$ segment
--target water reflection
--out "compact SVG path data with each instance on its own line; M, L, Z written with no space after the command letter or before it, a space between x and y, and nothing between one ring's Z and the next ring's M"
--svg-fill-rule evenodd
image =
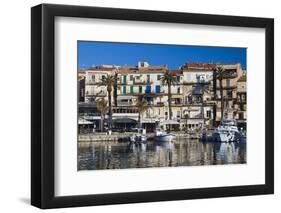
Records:
M230 143L202 143L197 140L193 140L191 141L178 141L170 143L162 143L150 142L146 144L114 144L92 143L80 143L78 151L78 170L116 169L135 168L160 167L188 166L207 165L232 164L239 164L246 163L246 144Z

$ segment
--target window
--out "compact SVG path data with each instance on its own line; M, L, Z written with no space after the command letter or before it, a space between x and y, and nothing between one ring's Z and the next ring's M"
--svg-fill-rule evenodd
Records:
M95 81L95 75L91 75L92 82L93 81Z
M157 80L160 80L161 79L161 75L157 75Z
M180 98L176 98L175 100L175 104L181 104L181 99Z
M147 75L147 81L149 84L150 80L150 75Z
M239 113L239 118L240 120L244 119L244 113L242 112Z
M207 112L207 118L211 118L211 110L207 110L206 114Z
M133 81L133 75L130 75L130 81Z
M177 93L180 94L181 90L180 91L180 87L177 88Z
M232 86L230 84L230 79L226 79L226 86L228 87Z
M127 82L127 76L125 74L123 77L123 83L126 84Z
M227 91L227 94L228 98L232 98L233 96L233 95L232 91Z
M123 94L126 94L126 86L123 86Z
M131 94L134 93L134 86L132 84L130 87L130 92Z

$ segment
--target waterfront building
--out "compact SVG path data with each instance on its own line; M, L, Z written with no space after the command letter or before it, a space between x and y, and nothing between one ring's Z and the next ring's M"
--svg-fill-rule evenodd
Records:
M86 74L84 70L79 70L78 73L78 102L84 102L85 100L85 76Z
M171 119L169 119L168 94L168 86L162 83L163 74L168 70L168 65L156 66L152 66L146 61L139 61L137 65L129 66L122 66L106 65L96 66L83 71L84 78L78 79L84 79L85 88L84 97L84 102L79 104L79 115L84 119L92 122L97 131L100 127L101 117L96 105L97 101L101 98L108 102L107 86L99 86L100 81L109 75L113 75L116 80L111 96L112 114L112 119L113 127L116 131L122 129L130 129L138 126L139 113L137 106L138 102L144 100L147 102L147 108L145 112L141 114L141 124L148 132L153 131L159 126L165 129L169 126L172 130L193 130L211 127L218 124L221 118L220 103L220 92L219 81L214 78L214 68L221 66L233 74L223 79L222 83L223 97L225 109L225 116L232 118L240 118L245 121L246 114L246 110L243 111L240 103L242 99L245 105L247 101L242 98L246 95L243 87L246 82L241 78L245 72L242 69L240 64L226 64L186 63L177 70L171 70L177 81L171 88ZM105 131L108 123L108 114L105 117Z
M247 111L247 86L246 82L247 78L245 71L242 76L238 79L237 84L237 96L235 108L237 111L235 118L237 121L238 127L240 127L246 130Z
M117 105L113 111L113 119L118 116L122 117L126 117L128 120L131 119L132 126L137 123L138 117L138 111L136 107L137 102L143 100L147 102L148 107L145 113L141 115L141 119L142 127L148 131L153 131L160 122L160 121L164 119L165 112L164 111L164 103L167 102L167 97L165 94L165 89L161 82L161 78L163 74L168 68L166 65L160 66L151 66L147 61L140 61L137 66L123 66L118 69L118 84L117 101ZM117 120L115 119L116 126L120 126L122 119L120 119L119 125Z
M99 82L108 75L111 75L116 69L115 67L101 66L96 66L98 67L93 67L87 70L85 70L85 102L89 103L90 102L94 102L99 98L106 98L107 94L107 91L105 86L99 86Z
M241 77L245 71L243 71L240 63L236 63L238 64L224 64L218 65L216 66L221 66L228 74L223 78L222 83L223 100L224 110L223 109L224 114L223 116L231 119L235 118L237 111L235 108L235 104L237 99L237 93L238 81ZM219 80L217 79L217 80L218 81L214 82L213 89L215 94L216 106L216 123L218 124L222 118L221 111L221 96L220 91Z
M213 80L213 70L216 66L215 64L197 63L187 63L181 67L183 75L183 80L182 82L184 94L183 99L185 107L182 109L188 114L187 129L202 128L206 126L210 126L213 124L214 114L214 108L215 104L214 95L212 88Z

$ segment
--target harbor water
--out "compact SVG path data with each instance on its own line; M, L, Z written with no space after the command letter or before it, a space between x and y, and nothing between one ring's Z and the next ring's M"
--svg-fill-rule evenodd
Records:
M203 143L198 140L184 139L186 140L179 140L172 142L168 142L162 143L151 141L144 144L116 143L92 143L78 142L78 170L93 170L116 169L138 168L161 167L191 166L214 165L237 164L242 164L246 163L246 143L215 143L213 142Z

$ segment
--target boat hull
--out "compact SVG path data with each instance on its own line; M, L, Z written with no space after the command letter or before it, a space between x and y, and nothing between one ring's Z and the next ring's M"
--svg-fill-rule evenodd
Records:
M212 136L214 141L219 142L236 142L240 141L241 137L241 135L237 132L214 132Z
M220 133L215 132L212 136L214 141L219 142L230 142L230 138L228 138L226 133Z
M155 141L162 142L170 142L174 140L175 138L175 136L173 135L158 135L160 136L156 136L154 137Z

